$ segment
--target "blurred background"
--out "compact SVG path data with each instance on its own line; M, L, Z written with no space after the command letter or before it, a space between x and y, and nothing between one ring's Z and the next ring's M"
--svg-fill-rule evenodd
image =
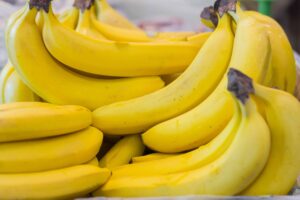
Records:
M126 16L137 24L142 28L148 31L149 33L159 31L208 31L208 29L201 24L199 18L200 13L204 7L210 5L215 1L211 0L108 0L113 6L119 10ZM300 52L300 0L273 0L270 14L283 26L288 35L293 46L296 51ZM15 11L19 8L24 5L25 0L0 0L0 69L6 61L6 55L4 45L3 31L5 26L5 23L11 13ZM58 12L70 7L74 0L54 0L54 7ZM242 0L243 7L253 10L257 10L258 6L256 0ZM264 0L268 2L272 0Z

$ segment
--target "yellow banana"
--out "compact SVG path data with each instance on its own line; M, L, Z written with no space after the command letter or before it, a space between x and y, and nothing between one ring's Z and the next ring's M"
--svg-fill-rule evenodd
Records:
M187 153L180 154L167 158L140 163L122 166L113 170L113 177L117 177L138 176L143 176L162 175L176 173L185 171L189 170L193 170L204 166L210 163L220 157L229 147L234 139L241 120L241 116L240 111L237 105L235 106L234 116L225 128L217 137L207 144ZM168 154L162 154L165 155L170 155Z
M39 101L40 99L37 95L30 90L21 80L19 76L15 71L13 67L9 61L6 66L4 68L0 75L0 93L1 95L0 100L0 104L10 103L19 102L30 102Z
M0 193L1 199L25 199L32 200L37 199L72 199L85 196L99 187L105 183L108 179L110 175L110 171L107 169L102 169L98 167L90 165L80 165L67 168L49 171L32 173L8 174L0 174Z
M103 22L107 24L122 28L125 28L131 30L142 30L132 23L126 18L123 16L117 11L111 7L107 1L108 0L96 0L95 2L97 10L98 20Z
M162 80L164 81L166 85L168 85L174 81L179 77L180 77L181 73L175 73L177 74L173 74L161 76Z
M139 37L138 41L149 41L149 39L151 39L155 41L185 41L187 37L189 37L193 35L194 35L198 34L194 32L160 32L156 33L154 37L151 38L146 36L148 35L126 18L119 13L118 11L111 7L107 1L108 0L97 0L96 2L95 0L98 21L107 25L108 25L133 31L134 32L136 37ZM131 38L129 34L125 36L129 38L132 40L136 40L136 38ZM124 30L120 32L127 32ZM108 27L110 26L105 26ZM118 29L113 29L116 30Z
M103 136L102 132L95 128L91 127L78 132L57 137L54 137L37 140L6 143L0 143L0 160L1 164L0 169L0 173L23 173L44 171L68 167L80 164L87 162L96 156L100 148L102 142Z
M95 27L92 21L91 16L91 8L84 8L84 9L80 11L78 23L76 29L77 32L87 36L94 39L99 40L97 39L103 40L107 40Z
M213 34L209 38L194 60L185 72L173 82L166 87L154 93L138 98L127 101L117 103L102 107L94 111L94 125L108 134L129 134L140 133L148 129L158 123L176 116L191 109L206 98L216 87L224 74L227 68L231 56L234 37L231 31L230 24L230 17L226 14L221 20L220 25Z
M286 195L292 188L300 172L300 160L299 156L300 148L299 144L300 138L300 103L296 98L286 92L264 87L255 83L254 85L256 97L263 100L265 106L266 120L269 125L271 132L271 139L272 145L269 159L263 171L257 179L246 190L242 192L242 195Z
M193 149L205 144L220 133L233 115L233 105L229 98L224 94L227 84L227 76L225 75L216 90L206 99L192 110L177 117L161 123L153 127L142 135L143 140L145 145L156 151L164 153L175 153ZM260 24L255 18L241 16L237 23L237 27L231 60L229 66L241 71L260 83L264 82L267 76L270 66L271 50L269 38L264 25Z
M72 29L75 29L78 21L79 19L79 10L74 7L69 10L66 10L65 12L58 16L58 19L63 25Z
M138 163L147 162L155 160L160 160L166 158L172 157L175 156L179 155L177 154L167 154L157 153L153 153L151 154L146 155L142 156L134 157L132 159L132 163Z
M95 166L99 167L97 166L99 166L99 162L96 156L95 158L94 158L86 163L87 164Z
M39 31L34 21L37 12L36 8L29 9L29 5L26 5L26 11L14 25L10 32L8 40L8 52L12 62L16 70L23 80L35 93L48 102L59 104L68 104L81 105L91 109L95 109L106 104L129 99L147 94L163 87L165 83L158 77L144 77L136 78L114 79L98 79L85 76L69 70L51 57L44 45ZM34 55L29 52L35 52Z
M200 168L188 171L166 175L148 176L142 176L119 178L117 176L113 177L103 186L92 195L97 196L139 197L160 196L197 195L233 195L238 193L248 186L259 174L263 169L268 158L270 147L270 133L266 123L259 113L253 100L251 98L245 101L245 105L241 102L239 102L242 113L242 120L232 143L229 148L225 151L221 157L206 165ZM242 163L240 165L236 163Z
M99 167L112 168L123 165L128 164L131 160L134 157L143 155L145 147L144 146L139 135L134 135L130 136L126 136L115 144L100 160L99 163Z
M265 16L257 12L251 11L246 11L245 13L258 19L262 23L264 23L269 35L271 43L272 56L271 60L271 64L273 72L273 81L272 86L288 92L294 94L296 86L297 72L296 63L293 50L287 36L281 26L273 19L267 16Z
M87 127L91 124L91 112L87 109L83 107L79 106L58 106L46 103L33 102L33 103L23 102L25 103L16 103L0 105L0 122L1 120L0 129L1 130L0 137L0 142L4 142L13 141L33 139L59 135L70 133L76 131L83 129Z
M144 31L138 30L132 30L118 27L107 24L97 19L95 12L91 12L90 15L93 24L97 30L107 38L114 41L127 42L149 42L152 40Z
M159 75L182 72L189 63L193 60L203 43L207 38L207 34L203 34L202 38L202 42L192 42L194 41L179 42L139 43L135 43L95 40L84 36L71 29L67 28L58 22L50 6L48 13L42 10L44 17L43 40L49 52L58 60L72 68L85 72L98 75L115 76L121 77Z

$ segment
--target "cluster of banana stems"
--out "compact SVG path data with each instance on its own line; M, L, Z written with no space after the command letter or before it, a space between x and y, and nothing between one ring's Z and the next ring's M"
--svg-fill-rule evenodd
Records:
M8 22L6 33L6 43L10 61L0 79L2 103L6 103L20 94L30 93L28 101L45 101L53 104L66 105L79 105L92 110L90 125L102 131L105 136L103 147L99 154L101 171L79 169L73 170L69 178L67 174L69 170L27 174L10 174L0 175L0 196L9 199L79 197L93 191L94 196L126 197L171 196L196 194L205 195L279 195L286 194L291 190L300 171L300 158L296 155L300 150L300 104L294 96L296 81L296 67L293 51L285 33L278 23L271 18L252 11L244 11L236 0L217 0L214 5L205 9L201 15L203 23L214 30L210 33L159 33L151 37L116 12L103 0L76 0L73 8L62 14L55 14L52 9L50 0L30 0L24 8L14 14ZM20 90L12 74L19 78L24 87ZM156 153L142 156L146 146ZM5 191L17 186L18 194ZM51 182L46 181L49 176L60 177ZM31 182L27 185L22 184L25 177ZM32 118L25 122L37 123ZM58 190L64 184L69 188ZM112 148L112 144L115 140L119 141ZM3 117L4 122L11 114ZM29 135L34 130L28 129ZM89 180L80 187L84 180ZM14 90L8 88L13 85ZM6 127L11 130L10 124Z

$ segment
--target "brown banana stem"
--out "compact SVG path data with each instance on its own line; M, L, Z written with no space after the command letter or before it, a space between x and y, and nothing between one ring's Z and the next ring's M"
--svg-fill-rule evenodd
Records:
M214 3L214 8L219 14L221 18L225 13L231 12L234 12L235 14L236 10L236 6L238 2L237 0L216 0L215 5Z
M90 9L92 5L93 5L95 1L93 0L75 0L73 6L79 9L83 12L85 11L83 10Z
M231 68L230 67L228 74L227 73L228 79L228 84L227 89L235 95L241 102L245 104L248 98L249 98L249 94L254 94L255 92L252 79L243 73L235 69Z
M35 8L38 10L42 10L42 9L47 12L49 12L49 8L52 0L29 0L29 7L30 9Z
M206 20L208 20L212 22L215 26L215 28L218 24L218 16L216 11L213 6L209 6L209 7L204 8L200 16L202 18Z

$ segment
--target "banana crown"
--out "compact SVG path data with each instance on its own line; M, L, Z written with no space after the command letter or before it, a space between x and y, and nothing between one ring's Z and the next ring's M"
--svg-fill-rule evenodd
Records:
M83 10L89 9L93 6L95 1L93 0L75 0L73 6L79 9L83 12L85 11Z
M252 79L246 75L239 71L233 68L230 68L228 74L228 90L232 92L236 97L238 99L243 103L245 104L246 102L249 98L249 94L253 94L254 93L254 89Z

